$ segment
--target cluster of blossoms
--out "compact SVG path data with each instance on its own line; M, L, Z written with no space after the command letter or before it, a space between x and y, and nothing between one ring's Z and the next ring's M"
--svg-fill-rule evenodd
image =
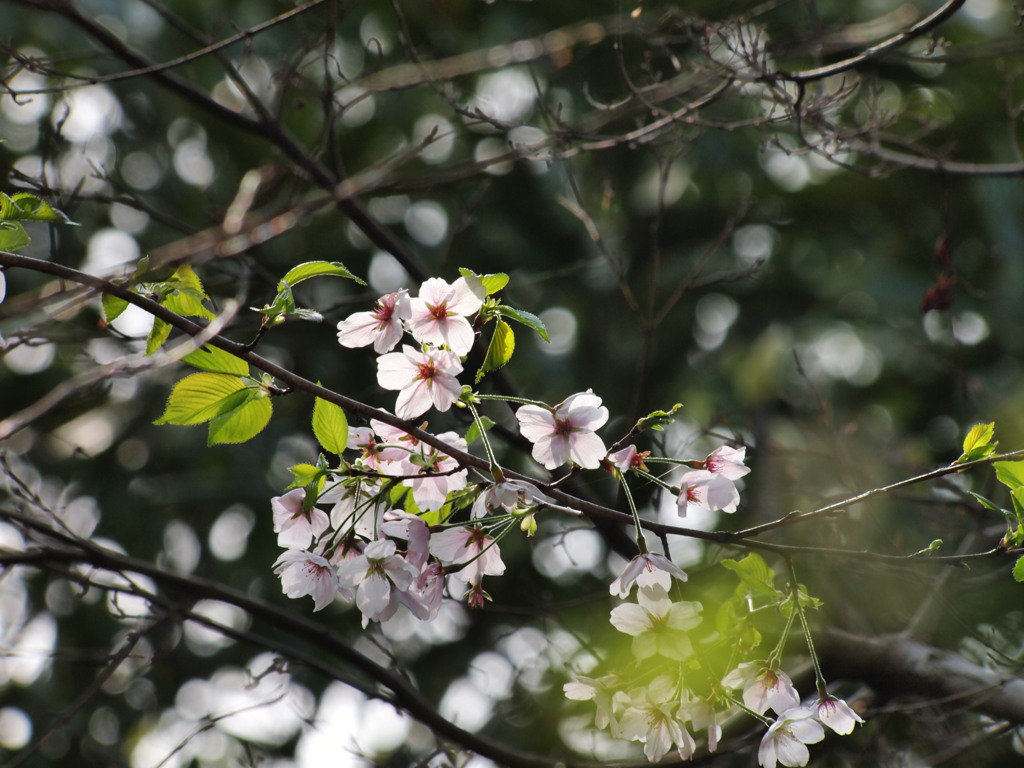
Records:
M484 282L474 276L448 283L436 277L425 281L414 298L404 289L381 297L372 311L355 313L337 325L339 342L346 347L372 347L377 354L377 381L384 390L398 391L395 413L401 419L417 419L432 408L444 413L457 404L471 408L492 468L488 482L471 482L467 468L455 457L467 451L466 440L455 432L441 433L429 445L403 430L380 421L348 430L347 448L358 456L320 479L271 500L278 543L286 549L274 565L288 597L312 596L317 611L340 599L357 605L364 623L388 621L403 606L421 621L435 618L445 597L461 593L471 606L483 605L483 578L505 572L497 542L517 524L532 535L536 510L555 504L538 483L508 478L497 462L472 403L485 396L464 392L458 378L475 339L474 327L495 318ZM590 390L574 394L554 406L522 400L515 414L521 434L531 442L533 459L549 471L568 465L580 470L609 469L624 486L636 524L640 552L611 584L609 592L624 601L611 611L610 624L631 638L631 663L638 673L576 678L563 688L568 698L595 702L596 724L618 738L643 742L646 756L656 762L673 749L685 760L698 748L694 734L705 731L708 750L716 750L724 720L742 708L768 725L758 753L761 767L806 765L809 745L823 739L823 725L847 734L860 719L845 703L828 695L820 679L818 704L806 707L776 661L742 663L726 676L711 680L694 647L703 640L691 634L703 624L703 605L696 601L674 600L671 593L688 577L669 557L648 551L625 477L637 476L673 494L679 518L698 509L734 513L741 499L737 483L749 472L743 447L722 446L695 462L653 457L631 444L610 453L598 432L610 419L602 400ZM684 467L675 486L650 473L646 462L662 462ZM415 342L393 352L407 332ZM792 610L801 610L794 590Z
M499 547L482 522L432 531L422 517L390 507L391 487L398 483L408 488L417 508L425 512L441 509L449 495L465 488L468 476L451 457L384 423L374 420L369 428L352 428L347 448L360 451L348 476L331 484L311 505L305 488L295 488L271 500L278 545L287 548L274 565L288 597L313 596L316 611L338 599L355 603L362 613L364 626L370 621L386 621L404 604L417 619L429 621L437 615L444 593L446 573L468 586L470 600L483 598L483 576L504 573ZM451 446L465 450L465 442L453 432L437 436ZM483 517L489 510L481 504L478 517Z

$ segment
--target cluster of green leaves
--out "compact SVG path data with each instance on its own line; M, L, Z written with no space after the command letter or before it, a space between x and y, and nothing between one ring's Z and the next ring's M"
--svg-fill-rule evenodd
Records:
M0 251L13 252L25 247L31 242L22 221L34 221L55 224L74 224L66 215L35 195L23 192L11 196L0 192Z
M248 363L216 347L203 347L182 358L186 362L202 370L179 381L172 390L164 412L155 424L195 425L209 422L208 445L242 443L254 437L265 428L272 415L271 393L273 384L266 375L258 379L250 376Z
M753 618L767 609L777 609L788 621L794 610L797 599L802 610L821 608L821 601L809 595L803 585L798 585L795 596L790 589L780 589L775 583L775 572L758 553L751 553L740 559L724 559L721 564L736 575L739 581L732 596L720 605L715 619L716 627L724 642L730 644L739 655L746 655L761 643L762 638Z
M182 264L169 275L161 279L143 280L150 271L148 257L142 257L132 275L126 280L116 282L129 287L136 293L149 297L167 309L181 316L210 320L215 317L214 312L205 305L211 301L204 288L201 280L189 264ZM169 338L172 325L158 317L154 317L151 330L147 338L146 355L154 354ZM130 304L127 300L109 293L102 296L102 305L105 321L110 323L123 313Z
M1024 461L995 461L993 465L998 481L1008 488L1012 505L1012 510L1001 506L975 492L970 493L982 506L1002 514L1007 524L1007 531L1001 543L1002 547L1013 548L1024 546ZM975 425L969 432L963 443L963 454L956 460L955 465L971 461L987 459L996 455L998 441L994 441L995 427L994 423ZM1017 559L1013 569L1014 580L1024 583L1024 556Z

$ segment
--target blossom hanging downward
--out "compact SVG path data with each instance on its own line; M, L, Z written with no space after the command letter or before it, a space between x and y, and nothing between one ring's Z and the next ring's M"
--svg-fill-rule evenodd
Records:
M585 469L597 469L606 453L604 443L594 432L606 423L609 415L600 398L589 391L575 394L551 409L533 405L523 405L516 413L521 433L534 444L532 452L533 458L548 469L554 469L571 460Z
M763 768L775 768L776 764L793 767L806 765L809 759L809 751L806 745L820 742L824 737L824 730L821 724L814 719L814 714L809 708L795 707L786 711L771 725L763 738L758 751L758 763Z
M432 406L441 411L447 411L462 393L456 377L463 369L458 357L450 351L435 349L419 351L408 345L403 345L402 352L389 353L378 358L378 382L381 388L400 391L396 405L396 415L406 420L422 415Z

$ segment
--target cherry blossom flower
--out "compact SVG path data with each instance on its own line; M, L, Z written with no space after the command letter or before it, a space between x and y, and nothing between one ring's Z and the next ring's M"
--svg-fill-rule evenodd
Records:
M564 684L563 691L566 698L573 700L593 700L596 706L595 723L598 728L607 728L613 719L613 698L618 686L618 678L612 674L596 679L578 675L575 680Z
M680 480L680 490L677 500L678 515L685 518L692 507L699 507L709 510L719 510L729 513L735 512L739 501L739 494L731 480L720 474L716 474L704 469L687 471Z
M445 583L443 568L440 564L435 562L428 565L422 570L419 576L409 589L398 593L398 597L402 604L406 606L415 617L422 621L431 621L437 616L442 602Z
M330 524L328 514L315 507L303 509L306 493L305 488L295 488L281 496L271 498L271 504L273 512L274 530L278 535L277 542L279 546L298 549L308 548L312 542L325 532Z
M784 711L769 728L762 740L758 750L758 763L763 768L775 768L776 764L793 767L806 765L809 759L809 751L805 745L820 742L824 737L824 728L814 717L814 712L807 708L795 707Z
M367 544L362 554L345 561L338 567L338 577L341 584L355 589L356 604L363 615L364 629L370 620L385 621L393 616L399 604L395 589L405 591L419 576L419 571L402 557L396 554L396 543L387 539L380 539Z
M646 451L638 452L632 444L622 449L608 455L607 458L620 472L624 473L630 469L634 469L646 471L648 468L643 461L650 455L650 451Z
M722 679L722 685L729 689L742 688L744 706L761 715L770 708L778 714L800 706L800 698L790 678L785 672L767 667L761 662L743 662L739 666Z
M421 285L418 297L410 300L411 312L409 330L418 342L438 346L445 345L458 356L466 355L472 347L474 336L473 329L466 317L478 311L484 302L483 288L475 289L462 277L450 285L441 278L430 278Z
M702 468L733 481L741 478L750 472L750 468L744 465L746 447L736 448L722 445L705 458Z
M828 727L836 733L842 735L850 734L857 723L865 722L845 701L827 694L819 699L815 712L815 716L819 722Z
M516 413L522 434L534 444L532 452L533 458L548 469L554 469L571 460L585 469L596 469L607 452L604 443L594 432L606 423L609 415L600 398L589 391L572 395L552 409L533 405L522 405Z
M337 324L339 343L346 347L355 348L373 344L375 352L382 354L391 351L402 337L404 331L403 322L409 319L411 310L410 302L406 289L388 294L380 298L372 311L355 313Z
M400 510L391 510L384 513L384 520L380 527L383 534L389 537L403 539L408 543L405 559L418 570L424 567L429 556L429 545L430 533L427 524L419 517Z
M656 654L683 661L692 654L692 645L685 632L698 626L702 620L700 613L703 606L698 602L672 602L666 591L659 584L638 589L638 603L624 603L611 610L610 622L619 631L633 636L632 651L641 660Z
M329 605L338 593L339 584L337 573L331 563L321 555L298 549L289 549L280 556L274 565L274 572L281 576L283 593L292 599L311 594L314 600L314 611L318 611Z
M610 593L624 599L630 595L634 583L641 587L657 585L667 592L670 588L673 577L685 582L688 577L681 569L665 556L654 553L645 552L633 558L625 567L619 577L614 580L610 587Z
M471 517L476 518L484 517L490 512L499 508L510 512L517 508L529 507L547 503L554 503L552 499L545 495L534 485L525 481L512 479L493 484L480 493L474 502L471 512Z
M631 704L624 712L619 721L617 730L620 737L644 742L644 752L649 761L657 762L675 746L681 759L686 760L696 751L695 741L678 717L677 707L672 704L674 687L669 677L655 678L648 687L633 696Z
M497 544L493 543L493 539L485 534L484 529L478 526L458 526L432 535L430 542L430 553L445 563L468 563L455 574L456 578L468 584L478 585L484 575L502 575L505 569Z
M456 354L445 350L431 349L420 351L408 345L403 345L402 352L394 352L383 355L377 359L379 385L384 389L400 390L396 405L396 415L406 420L422 415L432 406L443 412L448 410L461 394L461 387L455 377L464 370Z

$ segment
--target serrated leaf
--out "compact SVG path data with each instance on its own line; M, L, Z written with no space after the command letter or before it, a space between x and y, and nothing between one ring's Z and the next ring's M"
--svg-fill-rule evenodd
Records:
M1024 461L1017 461L1013 462L1005 461L994 463L995 472L998 480L1012 490L1019 487L1024 486Z
M105 321L109 323L116 319L129 306L129 302L121 298L105 292L100 299Z
M224 350L212 345L208 345L197 349L182 358L182 361L202 370L211 372L241 376L247 376L249 372L248 363Z
M33 194L24 192L9 196L0 192L0 219L10 221L25 220L68 224L72 223L68 217L45 201Z
M335 404L317 397L314 404L312 423L314 434L320 445L328 452L341 455L347 447L349 429L347 419L343 409Z
M498 320L495 327L483 364L476 374L475 382L479 382L485 374L503 367L510 360L515 348L515 339L514 334L510 326L502 320Z
M978 424L971 428L966 437L963 444L963 453L954 463L962 463L982 459L992 455L996 450L999 442L993 442L994 432L994 422L987 424Z
M324 475L324 471L312 464L306 463L300 463L289 468L294 478L288 489L308 486Z
M172 327L166 322L160 318L154 317L154 321L153 326L147 338L145 355L148 356L156 352L166 341L169 336Z
M272 416L272 405L270 397L259 388L249 387L230 398L225 404L225 409L210 421L207 445L226 444L236 444L248 441L264 429Z
M722 565L737 574L743 584L755 594L759 594L773 600L779 598L779 593L774 584L774 572L767 565L763 558L754 553L750 553L741 560L726 559L722 561Z
M179 315L190 317L199 317L211 319L216 315L202 303L210 299L199 278L190 265L182 264L175 271L171 278L162 284L168 289L159 302L164 306Z
M467 446L472 444L481 437L480 424L482 424L484 431L488 431L494 426L494 422L486 416L481 416L479 422L474 421L470 426L465 435L465 439Z
M460 268L459 273L468 283L478 285L482 290L484 295L491 295L503 289L509 283L509 276L504 273L497 273L484 275L480 275L469 269L465 268Z
M496 310L499 314L523 324L537 332L545 342L550 342L550 338L542 321L537 316L525 311L504 305L497 305Z
M1018 582L1024 582L1024 555L1016 560L1013 570L1013 578Z
M22 225L18 222L12 222L9 227L0 228L0 251L13 252L27 246L30 242L30 238Z
M210 420L230 406L229 399L246 388L245 382L239 377L225 374L204 372L190 375L179 381L172 390L164 413L154 424L194 425Z
M361 285L367 284L352 273L340 262L313 261L300 264L288 271L277 286L280 293L286 286L293 286L302 281L316 276L336 276L351 279Z

